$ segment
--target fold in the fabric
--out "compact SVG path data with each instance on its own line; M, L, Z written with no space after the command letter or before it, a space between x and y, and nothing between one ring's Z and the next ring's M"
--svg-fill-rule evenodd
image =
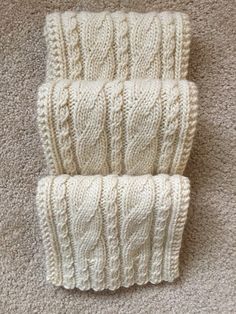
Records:
M42 142L50 173L54 175L63 174L83 174L87 175L98 174L106 175L111 173L136 175L165 173L170 174L182 174L188 160L195 130L197 115L197 89L193 82L168 80L163 81L155 80L111 81L77 81L61 80L42 85L39 90L38 105L38 121Z
M187 73L189 55L190 37L190 23L187 14L176 12L163 12L159 13L155 12L144 13L104 12L97 13L87 12L65 12L63 13L53 13L48 15L46 19L45 31L45 35L47 46L47 63L46 80L49 81L57 79L78 79L91 80L106 79L110 80L119 79L139 79L143 78L164 79L186 79Z
M172 176L164 175L153 176L149 175L141 176L76 176L63 175L59 176L50 176L40 180L37 193L37 205L46 256L46 263L47 279L55 285L71 289L76 287L82 290L92 289L97 290L109 289L113 290L122 286L128 287L134 284L157 283L163 281L173 281L178 275L179 254L189 201L189 180L185 177L177 175Z

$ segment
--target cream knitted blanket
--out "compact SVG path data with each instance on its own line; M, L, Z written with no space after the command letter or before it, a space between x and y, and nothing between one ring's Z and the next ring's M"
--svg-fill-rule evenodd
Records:
M163 280L172 281L178 276L178 259L189 200L189 182L187 178L177 175L173 176L163 175L153 176L149 175L137 177L108 175L104 177L100 176L74 176L63 175L46 177L39 182L37 198L38 209L46 253L47 279L55 285L62 285L67 288L79 288L84 291L92 288L97 291L107 288L113 290L123 286L128 287L134 283L143 284L148 282L157 283Z
M193 83L186 81L190 38L189 18L184 14L175 12L152 13L66 12L47 15L45 30L48 55L47 60L46 83L40 87L38 97L38 124L50 175L40 180L37 193L37 206L45 249L47 279L55 285L84 290L92 289L97 290L112 289L150 282L173 281L178 275L179 253L189 200L189 180L182 175L189 156L195 130L197 115L197 90Z
M135 175L164 173L173 174L182 174L188 159L195 129L197 105L196 88L194 84L187 81L165 81L149 80L115 81L106 82L100 81L62 81L47 83L40 88L38 100L38 119L44 150L51 174L101 174L105 175L110 173Z
M174 12L166 12L158 13L154 12L143 14L131 12L131 13L116 12L112 13L106 12L95 13L87 12L66 12L64 13L54 13L47 16L45 30L48 51L47 66L47 80L62 79L77 79L92 80L107 79L111 80L116 79L154 78L171 79L185 79L187 74L190 39L190 25L188 16L182 13Z

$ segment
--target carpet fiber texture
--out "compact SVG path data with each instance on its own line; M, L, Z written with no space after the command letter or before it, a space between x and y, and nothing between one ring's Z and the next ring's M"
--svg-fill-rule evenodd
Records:
M236 175L235 86L235 42L236 30L234 24L236 9L234 0L204 0L194 1L188 0L164 1L142 0L133 1L123 0L76 1L46 0L37 1L3 0L0 4L0 97L1 101L0 112L1 119L0 138L0 196L0 313L59 313L179 313L235 313L236 303L236 277L235 273L236 259L236 214L235 179ZM46 166L37 128L36 117L37 88L44 81L45 75L46 46L43 36L43 29L46 14L58 10L62 11L76 9L99 11L106 9L114 10L121 9L143 12L153 10L174 10L190 14L193 35L191 47L189 79L195 82L199 89L199 114L197 130L190 159L185 174L191 181L191 202L180 257L180 278L171 284L165 283L156 286L151 284L141 287L122 288L114 292L82 292L78 290L68 291L62 288L56 288L46 282L45 276L44 253L35 204L36 187L38 178L46 174Z

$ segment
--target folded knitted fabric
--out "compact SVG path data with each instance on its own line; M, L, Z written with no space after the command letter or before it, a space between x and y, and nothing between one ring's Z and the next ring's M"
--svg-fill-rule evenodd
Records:
M123 286L128 287L134 284L157 283L163 281L172 281L179 275L178 266L182 234L186 218L189 199L189 179L178 175L170 176L166 175L124 176L109 175L104 177L100 176L74 176L63 175L59 176L51 176L41 179L38 186L37 199L37 204L46 256L47 279L55 285L84 290L92 289L97 290L109 289L113 290Z
M106 12L95 13L87 12L67 12L63 13L53 13L48 15L46 19L45 34L48 54L47 61L47 72L46 77L48 81L58 79L79 79L90 80L107 79L111 80L116 79L130 79L143 78L166 79L185 79L187 74L190 40L190 23L187 15L177 12L165 12L159 13L153 12L141 14L132 12L130 13L116 12L112 13Z
M38 108L38 122L44 149L49 168L51 174L83 174L87 175L98 174L106 175L111 173L136 175L166 173L171 174L182 174L189 156L195 129L197 114L197 90L193 83L186 81L167 81L149 80L117 81L106 82L102 81L75 81L61 80L59 81L45 84L39 89Z

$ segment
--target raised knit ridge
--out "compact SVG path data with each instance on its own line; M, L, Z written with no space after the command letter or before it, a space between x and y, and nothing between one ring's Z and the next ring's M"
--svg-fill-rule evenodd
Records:
M48 281L52 282L55 285L63 285L62 277L61 260L59 246L59 242L56 231L55 222L52 214L52 210L50 197L52 197L52 191L53 179L48 181L47 177L40 180L38 184L37 195L37 205L38 213L43 240L45 251L46 268L47 274L46 276Z
M47 48L47 63L46 67L47 79L50 81L60 77L68 77L66 56L65 53L65 44L64 39L62 34L61 15L57 13L53 13L46 16L46 24L44 30L44 35L46 40Z
M179 202L178 211L176 215L175 225L171 242L170 264L169 269L170 280L173 281L175 277L179 275L178 263L177 262L179 258L183 232L187 217L188 208L190 199L190 185L189 181L184 181L184 177L180 176L174 176L170 179L173 181L171 185L172 189L178 189L179 197ZM180 187L179 189L180 184L183 187L180 191ZM182 197L182 202L181 200Z
M130 58L129 53L129 44L128 33L129 29L128 24L128 19L127 14L126 14L122 12L115 12L111 14L114 22L114 37L116 42L114 45L118 49L114 49L115 55L116 65L116 69L114 74L114 78L119 79L128 79L129 77L129 62Z
M121 214L123 218L121 230L122 240L123 278L124 286L127 287L132 285L136 282L139 284L143 284L147 282L147 272L150 250L148 243L150 233L152 217L152 211L154 204L155 197L154 194L154 187L152 179L150 176L143 176L135 180L131 177L126 177L127 181L127 185L125 191L122 196Z
M176 48L175 43L175 32L176 34L174 15L169 12L162 12L161 14L160 12L160 17L162 28L162 36L161 59L162 79L174 78L175 77L174 68L175 62L174 57L174 53Z
M134 82L127 82L126 86L127 94L127 104L125 104L126 118L125 125L126 143L124 160L125 166L125 170L127 174L141 174L154 173L153 165L154 165L157 146L157 135L162 115L161 110L162 109L158 102L162 83L152 80L138 80Z
M45 250L47 280L57 286L99 291L106 289L115 290L122 286L129 287L135 284L141 285L149 282L156 284L164 280L171 282L179 276L179 255L189 202L190 192L189 180L182 175L188 160L196 127L197 115L197 89L194 83L186 81L190 44L190 23L187 15L179 12L144 13L130 12L66 12L47 15L44 31L47 47L46 83L41 86L38 93L38 125L50 175L39 181L37 193L37 207Z
M75 12L66 12L61 15L61 16L64 33L65 40L66 46L65 44L66 49L67 61L68 71L70 74L70 78L74 80L78 79L81 77L82 73L82 65L80 48L79 39L79 35L77 31L77 16Z
M118 225L119 225L118 198L118 177L109 175L106 180L103 180L103 195L101 203L104 209L104 227L105 237L107 240L106 250L108 258L107 266L106 271L107 285L108 289L115 290L120 286L121 282L120 265L121 267L120 254L120 237Z
M184 129L182 133L183 134L180 134L183 144L182 155L179 155L179 162L173 163L172 166L172 173L181 174L184 170L186 166L191 150L194 137L196 130L198 111L198 91L196 86L193 82L189 82L189 90L187 93L187 102L191 102L192 106L188 108L188 113L189 117L188 121L190 122L186 124L187 133ZM177 165L178 163L178 168L173 168ZM185 81L180 84L185 84ZM178 156L177 152L175 156ZM183 108L186 110L187 108Z
M58 155L56 150L57 145L55 142L55 136L52 135L55 134L55 130L53 120L53 116L54 116L52 112L53 108L52 99L53 90L55 86L55 83L48 85L45 84L40 87L38 93L38 104L37 117L38 125L41 137L43 148L45 155L47 161L48 167L52 173L63 173L63 169L62 167L61 160Z
M196 101L197 97L195 85L186 81L167 81L149 80L115 81L108 82L102 81L76 81L72 82L65 80L54 83L47 83L39 90L39 126L44 149L50 169L51 174L83 174L87 175L98 174L105 175L109 173L138 175L163 173L172 174L177 173L182 174L188 159L196 125L197 105ZM52 93L53 102L46 100L51 98L44 93ZM52 90L51 85L55 86Z
M179 79L184 78L186 78L188 73L189 53L190 53L191 33L191 29L189 17L187 14L183 14L182 12L182 45L180 42L180 44L182 47L182 53L181 70L176 76L177 79L179 74L180 75Z
M161 26L158 16L156 12L151 12L145 16L145 14L130 12L128 16L130 28L130 49L131 61L130 78L156 78L161 77L160 66Z
M63 269L62 278L63 276L63 284L66 288L71 289L75 287L75 269L74 264L75 262L73 256L71 236L69 230L68 208L67 195L67 187L66 183L69 178L67 174L59 177L55 178L54 182L57 186L57 195L53 195L53 200L57 209L54 213L57 229L58 235L58 239L60 243L61 247L61 256L63 261L64 261L62 269Z
M167 228L168 218L170 214L172 202L171 199L171 187L170 182L167 175L160 175L159 179L155 185L155 194L157 210L153 213L154 217L155 224L153 224L151 232L152 242L153 243L152 250L150 266L150 282L154 283L163 280L162 271L163 255L164 249L165 233Z
M83 290L93 289L97 291L105 289L114 290L121 286L128 287L136 283L143 284L149 281L157 283L163 280L171 281L178 276L178 259L180 246L189 199L189 184L187 178L176 175L171 177L167 175L123 176L110 175L106 176L76 176L72 177L63 175L58 177L50 176L40 180L37 196L37 200L39 215L44 218L40 220L46 252L48 280L54 284L61 285L68 289L77 287ZM52 224L57 225L54 232L51 227ZM61 260L62 267L57 261ZM56 246L60 250L55 250Z
M97 176L92 176L90 177L83 177L77 186L77 194L74 201L74 205L75 209L74 214L74 218L72 222L75 235L77 251L77 260L79 279L78 287L82 290L86 290L90 289L92 284L96 290L100 290L103 288L102 284L104 280L104 274L103 272L105 264L105 253L101 237L104 231L102 230L103 226L101 212L100 197L101 199L102 183L101 178ZM93 275L90 279L91 274L90 273L93 269ZM78 193L78 188L80 189L80 193Z
M84 60L84 77L88 80L94 80L98 78L102 79L106 79L112 76L114 72L114 52L112 47L114 34L113 27L113 23L111 18L111 14L107 12L92 13L86 12L80 12L78 18L78 22L81 27L81 47L83 52Z
M188 16L182 13L174 12L164 12L160 13L154 12L145 13L103 12L83 12L69 12L49 14L46 19L45 34L48 54L47 71L46 77L47 81L55 79L78 79L91 80L106 79L110 80L119 79L141 79L145 78L162 79L185 79L187 74L190 37L190 29Z
M172 153L175 148L175 144L174 140L176 135L176 131L178 126L179 121L178 116L180 111L179 104L179 92L178 83L175 81L163 81L163 85L161 97L163 102L164 114L165 121L162 132L164 137L162 138L163 144L161 148L159 161L158 168L160 173L169 173L169 167L171 163L171 157ZM177 143L179 140L177 137Z
M76 168L75 157L73 156L72 145L72 141L70 129L70 120L69 122L70 114L68 106L69 104L69 87L70 83L68 80L67 84L63 84L63 82L59 82L55 88L54 98L55 120L55 128L58 133L58 145L62 148L61 153L61 159L64 171L64 173L71 175L76 174ZM64 85L61 87L60 85Z
M107 136L105 131L106 111L106 101L104 87L104 83L101 81L88 82L80 81L78 87L79 91L77 101L77 105L72 118L74 127L74 131L71 127L72 132L75 131L76 141L76 154L79 166L81 170L81 174L86 174L90 175L95 174L105 174L108 172L108 168L106 160L107 144Z
M122 172L122 164L123 138L122 140L123 134L122 126L123 118L123 105L124 101L123 97L124 81L117 81L115 82L107 83L106 88L107 91L106 94L109 104L107 107L107 113L108 119L107 129L110 129L107 133L110 138L107 142L108 146L107 148L108 150L107 152L110 157L110 168L114 174L118 174Z

